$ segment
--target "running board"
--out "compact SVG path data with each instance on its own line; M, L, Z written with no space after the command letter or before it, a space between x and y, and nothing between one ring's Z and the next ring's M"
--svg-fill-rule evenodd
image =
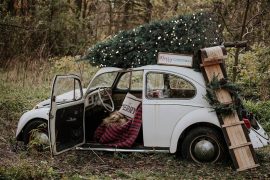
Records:
M128 149L114 148L105 148L89 147L76 147L76 150L95 151L101 151L118 152L134 152L147 153L151 152L149 153L168 153L170 152L169 149L162 149L156 148L158 149L153 148L149 149L148 148L144 149L134 149L136 148L132 149Z

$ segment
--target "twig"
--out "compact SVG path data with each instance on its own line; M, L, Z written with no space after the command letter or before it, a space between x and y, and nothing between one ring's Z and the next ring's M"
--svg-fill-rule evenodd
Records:
M4 137L0 136L0 140L5 143L7 143L6 139Z
M104 163L106 162L94 151L91 147L90 149L91 151Z
M247 41L235 41L233 42L224 42L223 44L226 48L231 47L239 48L242 47L247 47Z

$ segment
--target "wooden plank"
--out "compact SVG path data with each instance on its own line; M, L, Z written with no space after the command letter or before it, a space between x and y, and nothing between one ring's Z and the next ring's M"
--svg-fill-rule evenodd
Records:
M238 121L240 122L235 122L230 124L222 125L222 129L223 128L234 126L244 124L244 122L242 121Z
M239 168L236 170L240 172L241 171L243 171L248 169L252 169L260 166L257 164L255 164L253 165L241 168Z
M227 57L227 53L225 47L223 46L213 46L215 47L210 47L202 49L201 48L201 53L203 61L203 62L216 60L217 59L223 59Z
M247 167L248 167L253 164L250 164L247 153L246 152L244 148L245 147L242 147L238 149L241 151L241 154L238 156L241 157L243 164L240 168Z
M218 100L219 100L219 102L227 104L230 103L232 103L232 99L231 96L227 90L223 89L220 89L215 92Z
M241 156L244 157L241 159L243 159L245 163L244 166L250 166L256 164L250 150L250 146L247 146L239 148L242 152Z
M219 79L224 78L220 65L216 64L216 65L209 66L205 68L205 71L209 81L210 81L214 78L213 77L217 76L218 78Z
M247 143L240 144L232 146L229 146L229 149L234 149L239 148L244 146L248 146L252 144L251 142L247 142Z
M236 158L239 168L241 168L245 166L245 163L243 157L242 159L243 154L242 153L242 149L236 149L232 151L235 153Z
M219 59L218 60L212 61L205 61L201 64L201 68L202 67L210 66L223 63L223 60Z
M224 117L223 118L224 125L225 125L238 122L237 117L238 119L237 113L236 112L232 113L234 114L228 115Z
M247 140L246 140L243 132L239 125L238 126L234 126L226 128L229 133L228 132L229 137L231 137L233 139L235 140L231 143L231 146L234 146L238 144L242 144L247 142Z

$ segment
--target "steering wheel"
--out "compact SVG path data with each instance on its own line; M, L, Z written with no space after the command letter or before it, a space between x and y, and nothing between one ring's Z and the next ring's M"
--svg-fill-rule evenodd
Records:
M110 94L108 91L108 89L104 87L99 87L98 90L98 96L101 103L104 107L104 108L110 112L113 112L114 110L114 103ZM110 101L110 104L103 102L105 101L104 98L106 96L108 96Z

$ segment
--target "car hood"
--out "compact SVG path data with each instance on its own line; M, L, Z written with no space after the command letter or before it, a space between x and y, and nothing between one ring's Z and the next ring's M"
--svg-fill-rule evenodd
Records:
M57 96L56 102L58 103L63 102L68 99L71 99L73 97L74 93L75 92L71 91L66 93L65 93ZM51 98L47 99L38 103L34 108L36 109L44 107L46 107L50 106L51 100ZM83 89L83 95L86 91L86 88ZM77 91L79 91L79 89L74 90Z

